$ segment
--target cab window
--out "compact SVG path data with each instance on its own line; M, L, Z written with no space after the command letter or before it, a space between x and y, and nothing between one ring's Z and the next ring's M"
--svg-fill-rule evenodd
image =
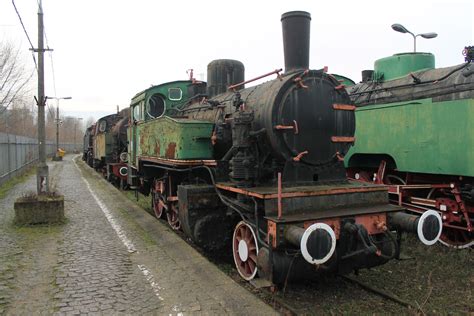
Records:
M107 121L105 120L103 120L99 122L98 128L99 132L103 133L104 132L106 131L107 125Z
M164 114L166 110L166 105L164 97L161 94L157 93L151 96L148 101L146 109L147 109L147 114L149 118L158 118L164 115Z
M133 117L133 121L141 121L142 119L141 110L142 102L133 107L133 111L132 115Z
M182 90L179 88L169 88L168 91L168 98L173 101L178 101L182 99Z

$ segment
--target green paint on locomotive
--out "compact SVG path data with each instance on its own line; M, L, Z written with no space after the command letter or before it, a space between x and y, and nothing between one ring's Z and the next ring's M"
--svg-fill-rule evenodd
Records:
M391 80L403 77L413 72L429 69L435 69L435 58L433 54L429 53L401 53L395 55L379 59L375 61L374 68L373 80L378 82Z
M155 157L171 159L212 159L212 153L211 137L214 123L187 119L176 119L165 116L138 125L137 136L139 140L138 151L138 156L149 157Z
M213 124L209 122L197 121L179 117L179 109L197 95L205 91L205 83L186 81L174 81L151 87L139 93L131 101L131 123L128 130L128 152L133 165L138 166L139 157L177 159L203 159L212 157L211 139ZM176 118L169 118L172 114Z
M347 77L341 75L335 74L330 74L333 76L342 84L347 87L352 86L356 83L351 79Z
M435 102L430 98L406 102L372 105L367 105L356 109L356 139L355 144L349 151L345 158L346 167L358 166L371 167L377 167L378 159L371 160L368 155L379 158L391 158L399 171L436 174L474 176L474 150L466 144L474 144L474 99L469 99ZM376 165L369 165L373 161Z

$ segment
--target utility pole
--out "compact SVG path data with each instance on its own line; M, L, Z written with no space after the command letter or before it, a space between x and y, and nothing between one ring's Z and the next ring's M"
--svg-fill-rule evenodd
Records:
M46 163L45 138L45 112L46 98L44 94L44 54L45 50L43 41L44 35L42 1L38 0L38 46L36 49L32 48L33 51L38 53L38 95L36 99L38 110L38 140L39 162L37 168L37 198L33 201L29 198L21 197L16 200L14 204L15 217L14 222L21 225L26 224L37 224L44 223L48 224L64 222L64 196L55 194L48 197L48 199L42 198L50 192L49 184L49 171Z
M59 151L59 128L60 124L59 111L59 100L57 100L56 115L56 154L54 155L57 155Z
M55 99L56 101L56 110L57 108L56 115L56 152L54 158L53 156L53 160L62 160L62 159L59 155L58 157L59 151L59 129L61 121L60 122L59 111L59 100L69 100L73 98L71 97L47 97L47 99Z
M46 99L44 95L44 37L43 12L42 7L42 0L38 0L38 48L35 50L38 54L38 95L37 99L38 111L38 133L39 155L39 162L37 168L37 191L38 195L44 194L49 192L49 171L46 163L45 140L45 109Z

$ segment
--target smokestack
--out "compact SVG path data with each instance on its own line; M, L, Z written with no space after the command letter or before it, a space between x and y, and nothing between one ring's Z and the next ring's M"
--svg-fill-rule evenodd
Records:
M291 72L296 70L309 68L309 58L310 36L310 25L311 17L310 13L303 11L292 11L282 14L281 18L283 35L284 54L285 64L285 73Z

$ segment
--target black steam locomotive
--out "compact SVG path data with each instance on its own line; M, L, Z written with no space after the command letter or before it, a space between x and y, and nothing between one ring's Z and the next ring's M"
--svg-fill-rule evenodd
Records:
M419 217L403 213L401 208L388 203L387 187L372 184L348 182L342 159L354 141L355 122L354 107L343 85L324 69L309 70L309 52L310 14L301 10L282 14L285 61L285 73L278 70L266 75L277 75L276 79L248 88L243 86L255 80L244 81L244 68L241 62L230 60L219 60L209 63L207 85L194 79L167 83L142 91L132 99L128 132L128 183L131 188L151 196L156 217L166 217L173 229L181 229L197 244L210 250L231 248L238 272L247 281L259 276L277 284L294 277L307 276L318 271L336 271L342 273L383 264L399 254L399 234L403 231L414 232L428 245L436 242L441 232L441 220L437 212L428 212Z

